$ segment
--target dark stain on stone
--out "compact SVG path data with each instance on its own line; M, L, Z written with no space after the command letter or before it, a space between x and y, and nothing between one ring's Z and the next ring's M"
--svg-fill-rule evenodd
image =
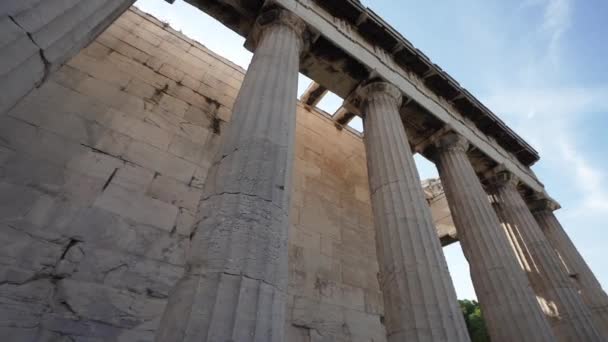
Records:
M212 120L211 124L211 128L214 134L221 134L221 121L219 118L215 117Z

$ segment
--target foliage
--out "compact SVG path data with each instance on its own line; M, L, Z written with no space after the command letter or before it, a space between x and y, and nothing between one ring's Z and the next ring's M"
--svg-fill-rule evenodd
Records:
M490 342L490 340L480 308L479 303L473 300L458 300L464 316L465 320L472 342Z

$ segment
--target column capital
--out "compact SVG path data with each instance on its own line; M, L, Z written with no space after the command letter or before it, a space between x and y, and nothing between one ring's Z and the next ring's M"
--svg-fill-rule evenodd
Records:
M437 138L435 142L434 141L434 146L437 150L442 151L454 151L467 152L469 146L469 142L466 138L459 134L454 132L449 132Z
M356 112L363 114L366 114L361 112L365 103L378 96L388 96L396 101L397 108L402 104L403 97L399 89L391 83L382 81L373 81L359 87L345 100L345 104L351 109Z
M500 166L489 174L489 175L485 177L485 183L489 186L495 188L507 187L511 187L516 188L519 183L520 183L520 179L512 173L504 168Z
M531 211L534 212L544 211L548 211L552 212L561 208L561 206L554 200L548 196L544 193L538 193L533 194L528 202L528 205Z
M298 37L300 41L300 49L303 50L306 46L309 40L310 35L307 29L307 25L300 17L285 9L276 7L274 8L266 9L258 16L254 25L250 32L248 37L245 43L245 47L253 52L258 44L265 30L276 25L281 25L290 28Z

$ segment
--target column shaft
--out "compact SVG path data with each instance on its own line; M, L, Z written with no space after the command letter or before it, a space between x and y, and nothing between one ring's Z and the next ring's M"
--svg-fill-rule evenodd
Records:
M283 342L288 268L288 219L294 139L297 86L300 54L304 25L294 16L283 10L273 10L262 14L258 21L260 31L254 56L236 100L230 126L223 137L222 146L210 170L199 209L199 224L191 236L191 245L186 272L172 291L155 341L171 342L176 341L234 341Z
M384 298L388 342L415 341L470 341L438 237L423 192L412 154L398 110L401 96L397 89L387 83L372 83L362 89L366 149L371 197L376 233L377 250L381 273L380 282Z
M520 262L527 273L531 284L536 293L542 308L547 316L556 336L559 341L602 341L600 334L594 325L590 311L583 302L573 283L568 277L557 255L550 245L517 189L517 180L510 174L503 172L496 176L490 189L493 204L520 258Z
M466 154L468 144L463 138L453 134L448 134L439 140L436 153L437 165L441 180L464 254L469 262L472 279L492 341L496 342L527 341L554 341L555 338L524 273L521 268L506 235Z
M600 329L604 337L608 340L608 297L590 268L569 237L564 229L551 210L547 207L533 212L535 218L551 245L561 258L567 267L571 276L573 277L586 305L591 309L594 319L596 327Z

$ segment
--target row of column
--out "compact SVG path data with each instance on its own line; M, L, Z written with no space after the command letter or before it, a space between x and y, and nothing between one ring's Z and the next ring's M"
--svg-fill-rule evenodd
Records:
M156 341L283 341L286 304L290 179L293 158L297 83L300 55L306 43L306 25L288 11L273 9L262 13L251 36L255 53L235 103L230 127L223 137L223 143L210 171L199 210L199 223L193 234L186 272L172 291L156 337ZM607 309L584 304L541 230L557 232L552 235L567 252L561 256L579 271L584 294L592 303L602 290L580 257L551 213L536 211L539 226L512 182L495 180L491 189L493 207L466 154L468 143L457 135L447 134L436 143L436 161L465 255L469 261L473 280L493 341L556 341L555 333L564 341L601 341L600 334L592 323L590 306L597 312ZM364 119L370 190L375 223L377 251L381 271L380 282L383 293L388 341L470 341L447 266L399 113L401 94L397 87L376 81L360 89L356 94ZM535 292L542 297L546 313L556 318L553 331L535 297ZM513 245L517 249L528 276L524 272L515 255Z

